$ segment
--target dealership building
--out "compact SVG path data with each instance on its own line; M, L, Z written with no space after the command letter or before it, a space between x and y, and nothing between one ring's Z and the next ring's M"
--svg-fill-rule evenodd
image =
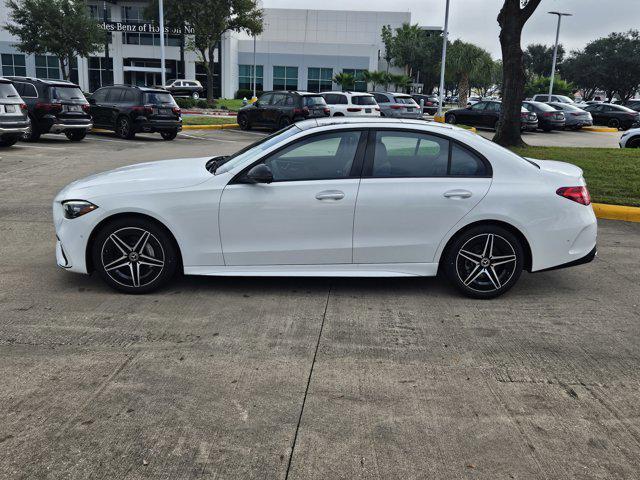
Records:
M230 32L225 35L216 53L214 88L215 95L231 99L239 89L252 89L253 66L255 62L257 90L284 89L318 91L336 88L331 79L339 72L352 73L357 79L355 90L366 90L366 85L361 79L362 71L386 69L381 31L384 24L394 28L411 22L410 12L344 11L266 8L264 12L264 32L255 38L242 33ZM86 91L93 91L101 86L113 84L161 85L160 33L150 33L158 28L145 18L146 2L113 1L109 2L87 1L87 7L90 15L109 32L107 55L104 47L88 58L78 57L72 68L72 79ZM0 30L0 51L2 75L23 75L44 78L60 78L59 60L49 55L26 55L20 52L15 45L16 40L6 30ZM177 31L165 35L166 79L178 78L197 79L206 85L206 74L195 53L188 50L181 51L182 37ZM0 4L0 25L9 22L6 4ZM424 27L438 32L440 28Z

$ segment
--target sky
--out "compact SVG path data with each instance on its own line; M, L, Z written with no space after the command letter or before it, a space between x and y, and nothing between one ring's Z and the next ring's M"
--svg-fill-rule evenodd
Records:
M627 31L631 29L640 29L640 0L543 0L523 31L523 48L530 43L541 43L550 45L554 43L557 24L556 16L548 15L547 11L560 11L572 13L574 17L563 17L560 41L567 51L583 48L589 41L609 34L614 31ZM485 48L496 58L501 57L498 37L499 29L496 19L503 0L451 0L450 24L449 31L452 39L460 38ZM431 26L444 26L445 0L353 0L322 0L322 9L348 10L405 11L411 12L412 23ZM307 0L263 0L263 7L268 8L297 8L318 9L318 2Z

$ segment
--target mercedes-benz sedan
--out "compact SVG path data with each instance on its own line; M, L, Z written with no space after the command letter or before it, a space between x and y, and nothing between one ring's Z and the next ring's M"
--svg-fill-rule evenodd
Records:
M172 160L132 165L76 181L60 191L53 204L58 265L73 272L98 274L113 288L130 293L150 292L167 283L178 270L191 275L234 276L332 276L365 277L436 276L439 272L466 295L486 299L504 293L515 284L523 270L535 272L589 262L596 253L596 221L581 169L568 163L525 159L473 133L451 126L412 120L328 118L296 123L230 156Z

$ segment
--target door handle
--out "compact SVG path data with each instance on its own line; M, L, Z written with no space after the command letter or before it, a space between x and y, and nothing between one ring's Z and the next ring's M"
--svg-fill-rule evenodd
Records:
M337 190L328 190L317 193L314 197L318 200L339 200L343 199L345 195L344 192Z
M444 197L447 198L469 198L472 196L472 192L465 190L457 189L459 190L451 190L444 193Z

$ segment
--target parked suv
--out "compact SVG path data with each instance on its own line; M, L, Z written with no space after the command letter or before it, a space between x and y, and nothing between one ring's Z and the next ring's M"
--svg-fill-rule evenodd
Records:
M89 105L79 86L70 82L58 80L46 80L28 77L9 76L4 78L10 79L18 93L27 106L28 114L31 121L31 130L23 136L26 140L37 141L42 134L52 133L56 134L63 133L72 141L79 141L85 138L86 134L92 127L92 121L89 111Z
M560 103L575 104L575 102L569 97L562 95L551 95L551 99L550 101L556 103ZM549 102L549 95L547 94L537 94L533 96L531 101L540 102Z
M115 85L101 88L95 91L89 101L91 105L91 112L96 126L101 128L115 131L120 138L131 139L138 133L145 132L160 133L164 140L173 140L182 129L181 111L171 94L163 89L125 85Z
M199 99L201 94L204 90L200 82L196 80L187 80L175 79L173 80L169 80L164 88L168 91L174 96L188 96L194 99Z
M348 92L325 92L321 93L327 104L330 111L330 116L367 116L380 117L380 110L375 99L371 94L360 92Z
M27 106L20 97L10 80L0 78L0 147L6 147L15 144L23 135L29 131L30 123L27 111Z
M321 94L297 91L272 91L263 93L257 101L240 109L237 116L238 123L244 131L256 126L277 129L281 129L296 121L313 118L330 116L330 110Z
M388 92L371 92L378 104L381 110L381 116L386 117L421 119L423 114L422 113L420 107L410 95L402 93Z

